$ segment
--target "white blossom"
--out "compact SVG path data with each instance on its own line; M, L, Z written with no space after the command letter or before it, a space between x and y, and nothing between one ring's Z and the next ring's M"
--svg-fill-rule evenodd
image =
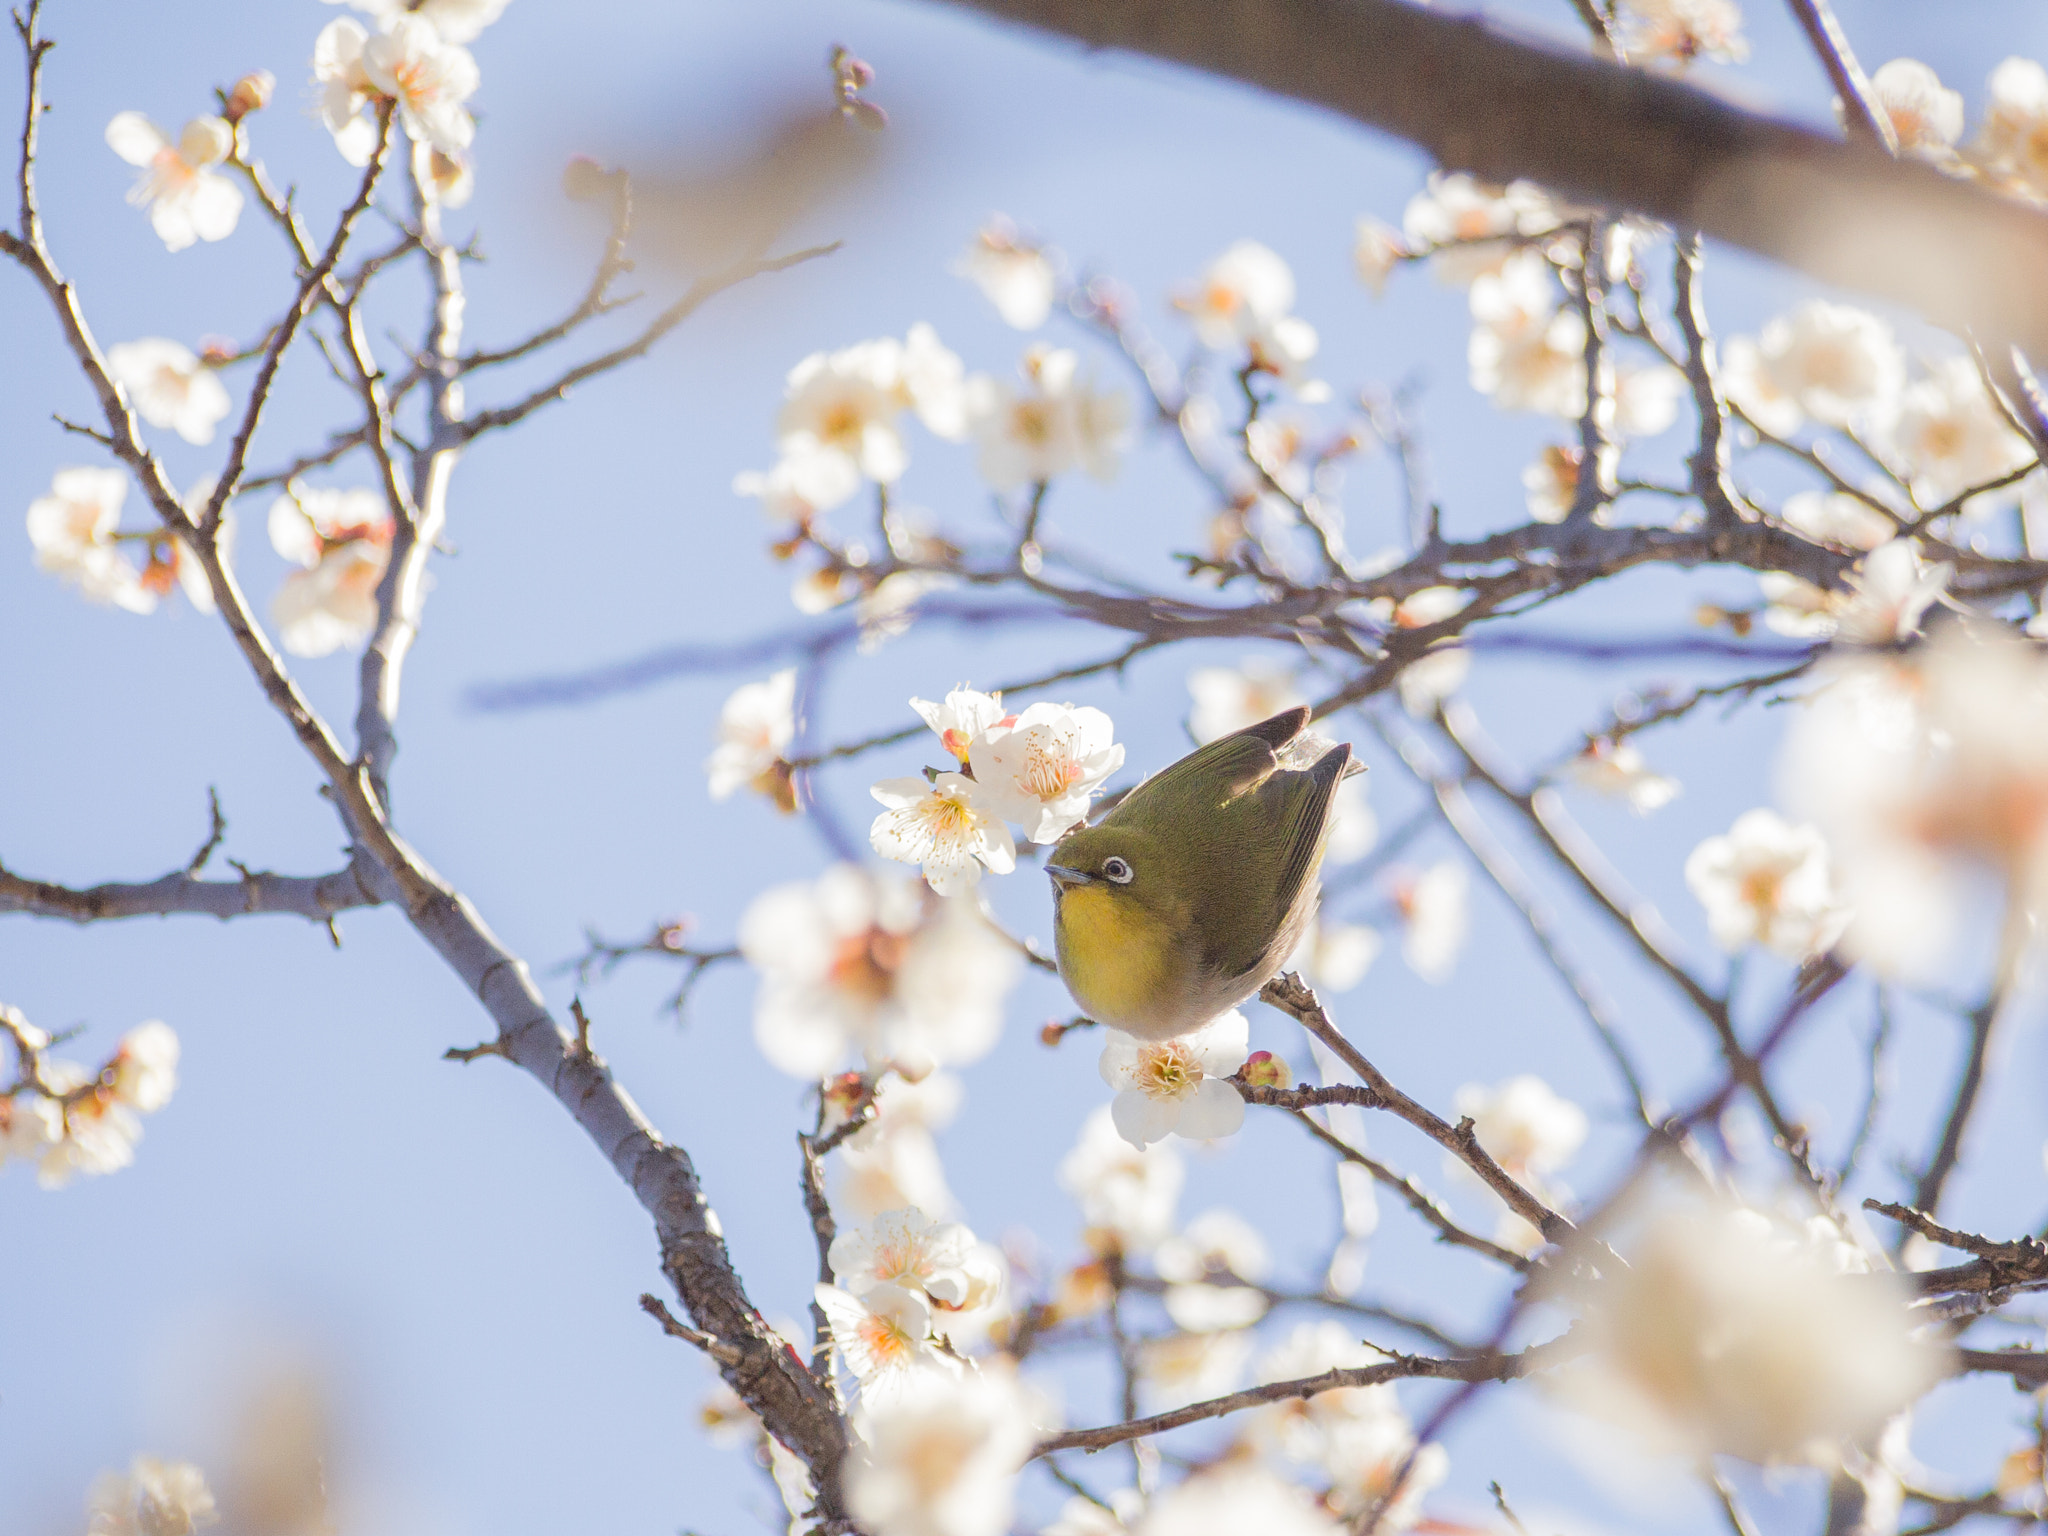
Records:
M26 528L38 567L77 587L88 600L146 613L154 607L155 597L141 585L141 573L114 541L128 482L123 470L82 467L59 470L53 477L51 493L29 504Z
M1005 717L1000 693L980 693L963 684L949 692L940 703L913 697L909 704L938 736L946 752L964 766L970 762L970 748L986 732L1001 723L1016 724L1016 717Z
M927 881L939 896L962 895L980 882L984 869L1001 875L1015 868L1015 843L988 791L960 773L940 773L931 785L916 777L886 779L871 786L871 795L886 808L871 825L870 844L882 857L920 865Z
M820 1283L814 1289L814 1299L824 1312L841 1359L859 1381L864 1401L901 1389L908 1379L926 1370L951 1371L955 1364L935 1346L931 1333L931 1305L921 1292L894 1285L875 1285L858 1298L846 1290Z
M858 490L862 480L856 463L840 453L813 449L785 452L767 472L744 471L734 477L733 490L737 495L759 499L762 516L774 524L806 528L816 516L848 501Z
M230 397L215 371L179 343L160 337L112 346L107 352L107 367L137 411L151 425L170 428L186 441L199 446L212 442L217 424L230 412Z
M1113 741L1114 725L1104 712L1090 707L1040 703L1031 705L1009 725L999 721L987 727L969 743L975 781L992 811L1018 824L1032 843L1051 844L1086 819L1090 802L1105 780L1123 765L1126 749Z
M1134 1529L1134 1536L1323 1536L1340 1536L1340 1527L1312 1504L1300 1489L1259 1468L1230 1463L1184 1480L1154 1500Z
M1525 1184L1540 1186L1582 1146L1589 1127L1585 1113L1574 1103L1556 1094L1540 1077L1525 1073L1491 1088L1471 1083L1459 1088L1454 1100L1457 1115L1472 1118L1478 1143L1509 1173ZM1463 1169L1465 1165L1451 1158L1446 1165Z
M1177 1326L1197 1333L1247 1327L1257 1322L1267 1310L1266 1296L1257 1287L1271 1269L1270 1253L1261 1234L1234 1211L1218 1207L1192 1219L1182 1233L1161 1242L1155 1256L1155 1269L1170 1283L1162 1299L1166 1311Z
M1789 437L1804 422L1804 412L1796 395L1783 384L1757 338L1739 335L1728 338L1720 348L1721 384L1726 399L1761 431L1779 438Z
M341 490L306 489L279 498L271 508L267 527L276 553L304 568L288 576L273 601L272 611L283 647L297 656L316 657L365 641L375 630L378 616L376 593L388 565L394 526L383 499L367 489Z
M1409 254L1409 249L1400 232L1373 218L1361 217L1356 220L1353 248L1354 268L1360 279L1376 297L1383 295L1390 275Z
M1303 973L1320 991L1335 992L1350 991L1360 983L1380 952L1382 941L1376 930L1366 925L1339 923L1318 915L1307 930L1285 968Z
M412 146L411 162L414 181L424 198L429 202L445 209L461 208L469 203L475 188L474 160L468 151L448 151L430 143L416 142Z
M1203 345L1222 351L1244 345L1270 332L1272 325L1290 315L1295 299L1295 280L1286 262L1266 246L1250 239L1235 242L1204 271L1193 292L1176 300Z
M1021 238L1009 220L997 217L981 229L954 271L974 282L1005 322L1019 330L1031 331L1046 322L1055 297L1057 284L1055 268L1044 248Z
M1780 521L1811 540L1866 552L1891 539L1897 531L1897 522L1860 498L1838 491L1807 491L1788 497L1780 513Z
M1515 251L1510 237L1541 235L1556 230L1561 220L1558 207L1541 188L1521 180L1500 188L1479 182L1466 173L1435 173L1405 208L1403 226L1410 248L1432 253L1431 268L1440 280L1466 287L1484 275L1496 273Z
M344 0L353 9L371 15L381 23L409 13L433 25L441 38L450 43L467 44L502 15L510 0L417 0ZM341 0L325 0L330 4L345 2Z
M1876 316L1850 306L1814 299L1787 316L1771 320L1758 339L1758 356L1777 391L1791 398L1805 414L1826 425L1840 427L1883 417L1892 409L1904 384L1905 362L1888 325Z
M1637 439L1657 436L1674 424L1680 402L1687 397L1689 389L1685 376L1669 364L1623 361L1614 370L1612 432L1617 439Z
M1873 94L1891 127L1901 152L1939 160L1948 157L1963 133L1965 108L1961 94L1942 85L1934 69L1912 58L1896 58L1879 67L1870 77Z
M1096 391L1091 382L1077 378L1078 357L1071 351L1034 344L1022 358L1024 389L982 374L967 380L965 401L969 429L977 443L979 472L991 487L1000 491L1045 482L1078 467L1104 482L1114 477L1129 430L1128 402L1121 393Z
M1868 1435L1946 1373L1943 1349L1914 1340L1908 1288L1888 1274L1842 1274L1831 1241L1818 1242L1800 1229L1778 1227L1757 1212L1668 1198L1658 1202L1635 1243L1618 1242L1629 1267L1608 1272L1578 1294L1583 1316L1576 1330L1594 1353L1566 1370L1564 1383L1579 1403L1636 1433L1649 1448L1768 1461L1837 1455L1840 1442Z
M1739 62L1748 56L1748 43L1742 35L1742 12L1734 0L1622 0L1619 16L1621 41L1630 59L1683 67L1702 57L1727 62Z
M1942 594L1954 570L1948 563L1929 565L1920 556L1916 540L1894 539L1870 551L1846 577L1851 596L1835 617L1838 638L1863 645L1890 645L1916 635L1925 612Z
M2033 462L2034 451L2010 425L1989 394L1973 361L1967 357L1950 358L1904 389L1883 435L1892 456L1904 469L1920 505L1930 508Z
M879 1285L893 1285L923 1293L935 1307L958 1310L985 1305L1001 1282L1001 1271L967 1226L935 1219L912 1207L880 1214L866 1227L841 1229L830 1247L829 1261L839 1284L855 1295L864 1295Z
M316 40L313 58L314 84L319 89L321 118L347 164L366 166L377 148L378 138L377 126L361 110L378 92L365 71L363 55L370 34L358 21L343 17L327 23Z
M1676 779L1651 772L1639 749L1627 738L1618 742L1602 737L1589 740L1585 748L1567 763L1564 772L1574 782L1597 793L1624 800L1638 816L1659 809L1681 793L1681 786Z
M105 1070L113 1096L139 1113L154 1113L169 1103L176 1086L176 1071L181 1049L175 1032L162 1021L148 1021L125 1033Z
M885 1400L865 1406L858 1425L864 1446L847 1465L847 1500L850 1511L873 1536L1000 1536L1010 1528L1017 1474L1039 1435L1032 1400L1009 1372L991 1369L956 1375L921 1372Z
M108 1471L96 1476L87 1499L89 1536L189 1536L194 1530L217 1523L219 1517L215 1501L200 1469L189 1462L169 1461L146 1455L135 1457L127 1473Z
M1248 1020L1235 1008L1191 1032L1156 1042L1144 1041L1110 1028L1098 1066L1104 1082L1118 1091L1110 1109L1116 1129L1126 1140L1141 1148L1175 1133L1196 1141L1235 1134L1244 1120L1244 1100L1226 1079L1242 1066L1248 1052Z
M63 1110L55 1100L33 1093L0 1098L0 1166L12 1159L39 1162L50 1148L61 1142L64 1134Z
M1992 170L2004 176L2019 190L2038 198L2048 198L2048 71L2036 60L2010 56L1992 71L1988 84L1989 101L1976 144L1977 152Z
M1574 503L1583 453L1579 449L1555 445L1545 446L1523 471L1521 477L1528 511L1535 521L1552 524L1563 522Z
M234 148L235 130L219 116L202 116L189 121L175 141L142 113L130 111L117 114L108 124L105 141L122 159L145 170L128 196L131 204L148 207L153 228L170 252L185 249L198 240L213 242L226 238L235 228L243 203L243 191L215 168L229 158Z
M910 327L900 353L900 397L932 434L950 442L966 438L968 429L964 368L960 358L940 342L932 325L921 322Z
M777 424L777 443L784 456L837 455L858 474L883 485L896 481L908 466L907 450L896 422L903 408L901 343L881 338L832 352L811 353L790 371Z
M1585 323L1577 310L1559 302L1562 295L1542 254L1526 250L1509 258L1498 271L1475 280L1469 297L1474 326L1467 350L1471 386L1504 410L1532 411L1565 418L1581 416L1586 404Z
M1365 774L1352 774L1341 781L1333 797L1325 856L1325 865L1339 866L1357 861L1371 851L1378 839L1378 820L1369 802Z
M1149 1412L1166 1411L1234 1391L1243 1379L1253 1346L1251 1337L1241 1329L1199 1332L1178 1332L1147 1340L1138 1350L1136 1374L1142 1397Z
M1403 958L1412 970L1424 980L1439 984L1449 978L1467 936L1469 878L1462 863L1445 860L1403 879L1395 886L1394 900L1404 921Z
M873 1062L900 1060L923 1066L976 1059L994 1045L1000 1027L1002 999L1015 981L1018 962L1014 950L988 927L971 904L928 896L917 881L841 865L816 880L775 887L755 899L740 919L739 950L762 974L754 1021L756 1040L772 1066L813 1081L837 1068L855 1048Z
M433 23L408 12L390 19L384 32L368 37L362 45L360 60L361 73L375 92L395 102L397 114L409 138L452 155L467 150L474 136L474 122L464 105L481 83L476 64L465 48L444 38Z
M1205 744L1260 722L1305 701L1288 668L1267 657L1255 656L1244 659L1237 667L1199 667L1189 674L1186 682L1194 704L1187 723L1190 734L1198 744Z
M943 1166L932 1133L922 1125L893 1123L887 1116L848 1139L838 1154L840 1176L834 1202L844 1218L865 1219L908 1206L942 1214L954 1209L955 1201L945 1179Z
M1075 1146L1061 1163L1057 1174L1062 1187L1078 1201L1086 1225L1114 1239L1116 1247L1127 1252L1147 1252L1165 1238L1172 1226L1173 1213L1185 1176L1180 1155L1167 1143L1136 1147L1122 1135L1108 1106L1092 1111Z
M1789 960L1800 961L1830 945L1839 934L1843 919L1836 897L1826 840L1815 826L1791 824L1772 811L1760 808L1742 814L1727 833L1707 838L1688 857L1684 871L1687 884L1704 909L1715 943L1732 954L1756 942Z
M1924 975L1940 959L1962 920L1969 873L1985 871L2002 886L2008 909L2004 964L2010 966L2028 929L2048 908L2048 668L2033 647L2000 627L1946 626L1908 658L1872 656L1838 663L1792 725L1782 766L1786 799L1820 826L1834 860L1841 897L1853 910L1843 949L1889 974Z
M740 788L751 785L779 801L784 791L777 769L794 736L796 668L786 668L764 680L745 684L733 692L722 706L716 732L717 743L706 764L709 792L713 800L724 801Z

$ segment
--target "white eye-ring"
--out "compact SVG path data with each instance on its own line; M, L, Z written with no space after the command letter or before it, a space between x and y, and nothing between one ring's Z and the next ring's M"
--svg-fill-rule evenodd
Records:
M1110 881L1121 885L1130 883L1134 877L1134 872L1130 864L1122 858L1113 856L1105 861L1102 867L1102 873Z

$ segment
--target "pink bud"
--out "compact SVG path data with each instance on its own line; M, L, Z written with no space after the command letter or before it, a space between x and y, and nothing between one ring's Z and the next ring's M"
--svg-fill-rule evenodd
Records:
M1243 1065L1240 1075L1247 1085L1283 1089L1291 1087L1293 1080L1291 1069L1285 1060L1269 1051L1262 1050L1252 1054Z

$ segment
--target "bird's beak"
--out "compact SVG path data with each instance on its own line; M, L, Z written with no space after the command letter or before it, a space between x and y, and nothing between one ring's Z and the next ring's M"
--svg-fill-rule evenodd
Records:
M1044 866L1046 872L1061 890L1093 883L1095 877L1077 869L1053 863L1049 863Z

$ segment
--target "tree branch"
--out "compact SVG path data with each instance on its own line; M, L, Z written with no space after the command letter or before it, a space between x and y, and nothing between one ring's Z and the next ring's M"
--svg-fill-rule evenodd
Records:
M0 866L0 911L64 919L81 924L141 916L202 915L223 919L259 914L294 915L325 924L341 912L382 904L364 882L370 871L355 864L322 876L288 876L267 872L246 872L240 879L204 879L189 871L176 871L148 883L110 883L77 889L17 875Z

